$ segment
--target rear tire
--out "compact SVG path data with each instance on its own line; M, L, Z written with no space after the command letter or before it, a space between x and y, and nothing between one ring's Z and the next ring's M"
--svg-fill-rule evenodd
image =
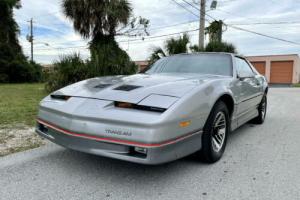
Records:
M267 111L267 95L265 94L262 99L262 100L257 109L258 109L259 115L255 118L252 120L252 123L257 124L262 124L264 123Z
M200 153L205 162L212 163L217 162L222 156L225 150L227 139L228 134L230 130L230 121L229 112L227 107L225 103L221 101L220 101L215 104L208 118L203 130L202 141L202 147Z

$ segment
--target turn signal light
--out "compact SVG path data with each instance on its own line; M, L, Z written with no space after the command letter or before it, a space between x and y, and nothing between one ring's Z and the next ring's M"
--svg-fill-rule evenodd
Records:
M165 108L161 108L148 106L139 105L126 102L114 102L115 107L121 108L132 109L147 111L158 112L158 113L162 113L167 110Z
M115 106L117 107L124 108L133 108L133 104L124 102L115 102Z
M70 96L60 95L51 95L51 98L59 100L63 100L66 101L70 99L71 97Z
M188 127L191 123L191 121L182 121L184 122L180 122L179 125L180 127L185 128L183 127Z

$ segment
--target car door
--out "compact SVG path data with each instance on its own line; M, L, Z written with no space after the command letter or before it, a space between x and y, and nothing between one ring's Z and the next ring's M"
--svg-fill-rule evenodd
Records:
M261 82L257 80L257 75L252 69L252 68L246 60L240 57L235 57L236 64L237 78L236 86L237 86L239 91L238 98L239 99L238 104L238 116L241 120L240 123L244 123L244 121L251 117L251 112L253 115L253 113L257 107L261 100L262 94L262 88L263 86Z

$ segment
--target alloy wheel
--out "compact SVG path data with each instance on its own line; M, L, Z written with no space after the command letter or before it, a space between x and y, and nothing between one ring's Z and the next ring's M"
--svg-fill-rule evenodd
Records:
M225 140L227 127L226 118L224 113L223 112L219 112L216 116L216 117L214 121L212 136L212 147L215 152L219 152L222 148Z

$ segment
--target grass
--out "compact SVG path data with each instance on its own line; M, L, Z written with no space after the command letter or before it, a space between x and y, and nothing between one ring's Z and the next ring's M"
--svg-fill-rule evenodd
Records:
M35 120L37 113L38 105L41 99L47 95L44 89L44 84L0 84L0 126L10 126L16 124L22 124L32 126L35 124Z
M294 84L293 87L300 87L300 83L296 83L298 84Z

